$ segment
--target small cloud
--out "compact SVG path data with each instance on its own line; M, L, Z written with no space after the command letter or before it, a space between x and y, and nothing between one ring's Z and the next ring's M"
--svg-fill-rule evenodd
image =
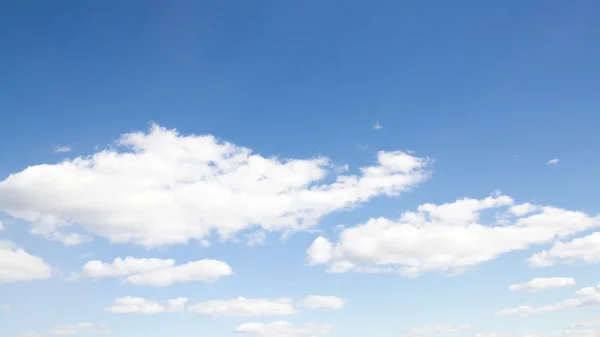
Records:
M373 127L374 130L378 130L383 128L383 126L377 121Z
M6 228L3 224L2 220L0 220L0 231L5 230L3 229L7 229Z
M1 306L0 305L0 310L5 311L9 310L10 309L10 305L6 304Z
M54 152L57 153L64 153L69 152L73 149L71 147L67 146L57 146L54 148Z
M369 148L369 146L368 145L364 145L360 144L356 146L358 147L357 148L360 150L365 150Z
M552 159L547 162L547 165L555 165L559 163L559 159L557 158L553 159Z

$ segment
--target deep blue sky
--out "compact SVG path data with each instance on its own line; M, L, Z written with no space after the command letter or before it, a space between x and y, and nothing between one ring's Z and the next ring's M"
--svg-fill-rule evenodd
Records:
M600 2L592 0L500 1L315 1L147 1L141 0L67 1L14 1L0 1L0 180L33 165L56 163L64 158L91 155L130 131L147 129L151 121L184 134L211 134L264 155L286 158L308 158L322 155L355 169L372 163L377 150L414 150L416 155L435 158L432 180L399 199L379 199L357 213L345 213L327 223L353 225L379 215L393 217L420 204L451 202L462 197L482 198L499 189L521 202L532 202L593 213L598 212L600 157ZM292 246L298 268L304 268L301 258L312 237ZM55 146L70 146L71 153L53 153ZM397 276L386 278L384 289L392 289ZM120 255L98 253L105 262ZM550 166L545 162L559 157L559 164ZM176 256L187 256L180 246ZM219 297L227 298L228 290L222 290ZM28 328L14 325L11 332ZM110 252L108 243L98 251ZM377 121L384 128L372 130ZM245 254L237 252L231 258L236 259ZM117 297L106 289L107 298ZM329 277L319 269L319 277Z

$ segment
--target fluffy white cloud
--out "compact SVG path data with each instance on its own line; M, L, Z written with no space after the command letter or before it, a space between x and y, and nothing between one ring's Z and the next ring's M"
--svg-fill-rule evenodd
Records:
M582 288L575 293L576 297L570 298L562 302L551 305L536 307L525 305L514 308L504 309L496 313L498 315L516 315L523 316L548 312L571 308L586 306L593 306L600 305L600 283L595 287L588 287Z
M367 268L377 267L371 271L388 271L393 268L407 276L416 276L421 273L434 270L454 273L458 273L468 267L494 259L500 255L508 252L525 249L531 246L549 242L556 238L562 238L600 226L600 216L593 217L585 213L552 207L526 204L516 206L509 196L497 194L480 200L467 198L440 205L426 204L419 206L416 212L405 212L397 221L384 218L371 219L365 224L344 228L339 235L339 241L335 243L323 237L318 237L307 250L308 262L313 265L326 264L329 272L363 271ZM487 221L482 220L482 211L496 211L497 215L495 220Z
M286 234L313 227L322 216L359 204L379 195L394 196L427 179L429 175L427 158L419 158L404 152L378 152L376 165L360 168L360 175L335 175L328 158L296 159L281 160L253 154L250 149L217 140L212 136L180 135L175 131L153 125L148 133L136 132L122 135L115 149L104 150L89 156L66 160L58 164L35 165L11 175L0 183L0 209L9 215L30 222L37 233L52 233L64 227L77 225L89 232L119 243L133 242L147 246L185 243L192 239L200 240L216 231L222 238L229 238L239 232L256 227L269 231L280 231ZM323 183L324 178L334 176L332 183Z
M167 312L178 312L183 311L188 300L187 298L181 297L174 299L168 300L162 303L154 300L150 300L138 297L126 296L128 297L117 298L112 306L104 308L107 311L116 314L155 314Z
M331 332L333 327L330 325L325 325L309 324L301 326L296 326L291 323L283 321L277 321L272 323L246 323L242 324L236 328L235 332L263 337L286 337L309 336L313 336L326 333Z
M258 298L246 298L240 297L240 298L228 300L211 300L195 304L189 306L189 310L201 315L214 316L236 316L241 317L264 316L279 316L296 314L298 311L294 306L291 298L262 299Z
M509 290L514 291L519 291L519 290L532 292L554 288L558 287L562 287L575 285L575 281L574 278L568 277L552 277L548 278L535 278L527 282L518 284L512 284L509 286Z
M308 296L303 299L299 301L298 305L309 309L339 309L343 308L346 303L344 299L334 296L323 296L311 295L313 296Z
M432 335L452 333L471 330L473 328L472 325L463 324L461 325L433 325L416 327L410 330L408 333L409 336L427 336Z
M529 264L533 267L546 267L554 265L557 260L568 262L572 262L577 260L581 260L586 263L600 263L600 232L596 232L581 238L577 238L567 243L562 242L555 243L551 249L547 251L543 251L532 256L529 260Z
M0 240L0 284L21 281L43 280L51 277L52 272L51 267L44 262L42 258L29 254L12 242L5 240Z
M174 283L192 281L200 281L211 282L225 276L229 276L233 274L231 267L226 262L210 259L206 259L190 262L180 265L175 265L175 261L171 259L141 258L126 257L125 259L117 258L111 263L104 263L100 261L90 261L85 264L83 268L83 276L96 278L107 277L126 276L124 280L127 283L139 285L167 286Z
M549 165L555 165L559 163L559 159L557 158L555 158L550 160L546 163Z
M53 328L48 330L48 334L53 335L62 335L85 334L107 334L112 332L106 325L101 325L90 323L79 323L77 324L70 324Z

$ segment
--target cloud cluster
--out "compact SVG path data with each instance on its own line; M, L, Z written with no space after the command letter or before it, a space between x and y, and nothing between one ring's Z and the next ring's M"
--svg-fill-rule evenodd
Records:
M187 263L180 265L175 265L175 261L171 259L141 258L126 257L125 259L117 258L111 263L104 263L97 260L87 262L83 267L82 274L87 277L97 278L108 277L125 277L123 282L138 285L167 286L175 283L193 281L201 281L210 282L215 281L222 277L233 275L233 269L226 263L222 261L210 259L204 259Z
M550 312L564 309L588 306L593 306L600 305L600 283L595 287L586 287L582 288L575 293L576 297L570 298L558 303L550 305L536 307L528 305L524 305L517 307L508 309L504 309L496 313L498 315L514 315L523 316Z
M0 240L0 284L21 281L43 280L51 277L52 273L51 267L39 257L29 254L23 249L12 242L7 240Z
M35 233L50 236L61 229L77 225L89 233L108 238L113 243L134 243L149 246L185 243L192 239L201 240L215 232L223 238L229 238L239 232L257 227L267 231L279 231L285 233L311 228L325 215L357 205L379 195L396 195L427 179L429 159L416 157L405 152L378 152L375 166L363 167L357 175L335 174L334 167L327 158L289 159L268 158L254 153L249 149L218 140L214 136L180 135L176 131L153 125L148 132L135 132L122 135L115 148L102 151L89 156L66 160L61 163L31 166L0 181L0 210L11 216L31 223Z
M367 223L345 228L339 233L339 241L335 243L324 237L318 237L307 250L308 262L313 265L327 265L329 272L339 273L351 271L389 272L398 271L407 276L415 276L428 271L439 271L451 273L458 273L469 267L494 259L504 253L525 249L532 246L549 242L557 238L564 238L594 228L600 227L600 215L592 216L585 213L547 206L527 204L515 204L511 197L497 193L495 195L482 199L465 198L441 205L427 204L420 205L417 210L403 213L397 221L384 218L370 219ZM496 211L494 219L486 221L482 215L483 211Z
M575 285L575 279L570 277L553 277L549 278L536 278L524 283L516 284L512 284L509 286L509 290L514 291L527 291L532 292L554 288L558 287L562 287Z
M190 312L205 316L255 317L268 316L284 316L297 314L299 311L295 305L293 299L288 297L284 297L271 299L257 298L247 298L239 297L239 298L227 300L210 300L194 304L188 305L187 308ZM112 306L106 308L107 311L119 314L154 314L166 312L183 311L187 302L187 298L178 298L162 302L136 297L124 297L117 298ZM346 301L338 297L332 296L308 296L297 302L298 306L310 309L326 309L333 310L340 309L345 305Z

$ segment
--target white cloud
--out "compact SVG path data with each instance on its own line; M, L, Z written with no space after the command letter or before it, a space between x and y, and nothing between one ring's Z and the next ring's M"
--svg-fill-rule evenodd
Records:
M378 130L383 128L383 127L378 121L374 124L373 128L374 130Z
M309 324L301 326L296 326L291 323L283 321L278 321L271 323L246 323L242 324L236 328L235 332L263 337L286 337L309 336L315 336L317 335L331 332L333 328L331 325Z
M453 333L471 330L473 328L472 325L463 324L461 325L432 325L416 327L410 330L408 333L409 336L425 336L441 334Z
M282 160L253 154L251 150L218 140L211 136L180 135L175 131L153 125L148 133L136 132L122 135L117 148L101 151L89 156L66 160L57 164L36 165L12 174L0 183L0 209L11 216L30 222L37 234L47 235L76 224L89 233L108 238L113 243L131 242L147 246L187 243L190 239L201 240L215 232L223 238L228 238L242 231L259 227L266 231L290 232L310 229L325 215L357 205L379 195L394 196L429 178L429 159L416 157L404 152L378 152L376 165L362 168L359 175L336 175L328 158L296 159ZM322 182L326 177L334 182Z
M54 152L59 153L64 153L69 152L73 149L71 147L67 146L57 146L54 148Z
M5 240L0 240L0 284L21 281L43 280L51 277L52 272L51 267L44 262L42 258L29 254L12 242Z
M473 336L478 337L510 337L511 335L512 334L505 333L501 333L479 332L481 333L477 333ZM523 337L540 337L538 336L524 335Z
M1 219L0 222L0 231L2 231L6 229L6 228L3 223Z
M550 160L546 163L549 165L555 165L559 163L559 159L557 158L555 158Z
M313 296L308 296L301 300L298 304L300 307L304 307L310 309L339 309L343 308L346 303L344 299L334 296L323 296L311 295Z
M52 328L47 330L48 331L41 332L29 330L24 332L19 335L21 337L39 337L51 335L54 336L80 335L89 334L108 334L112 332L110 328L107 325L90 323L84 322L86 323L69 324Z
M4 311L9 310L10 310L11 306L7 304L2 305L0 306L0 310Z
M514 308L504 309L496 313L498 315L515 315L522 316L550 312L564 309L587 306L593 306L600 305L600 283L595 287L588 287L582 288L575 293L576 297L570 298L561 302L556 304L537 307L535 307L528 305L524 305Z
M529 264L533 267L546 267L554 265L557 260L567 262L572 262L577 260L581 260L586 263L590 264L595 263L600 263L600 232L596 232L580 238L576 238L569 242L556 242L550 250L540 252L529 258Z
M228 300L211 300L195 304L189 306L189 310L201 315L212 316L235 316L242 317L265 316L275 316L292 315L298 313L297 309L293 306L291 298L262 299L258 298L246 298L240 297L240 298Z
M575 285L575 279L570 277L551 277L549 278L535 278L527 282L518 284L512 284L509 286L509 290L514 291L526 291L533 292L541 290L545 290L558 287L562 287Z
M175 265L175 261L171 259L141 258L126 257L125 259L117 258L111 263L104 263L100 261L89 261L84 265L82 275L95 278L126 276L123 282L139 285L166 286L179 282L198 281L213 282L224 276L229 276L233 274L231 267L226 262L210 259L206 259L190 262L180 265Z
M323 237L318 237L307 250L309 264L315 265L322 264L327 265L329 272L361 271L366 267L381 267L384 272L392 268L407 276L415 276L428 271L440 271L456 274L469 267L494 259L500 255L508 252L525 249L533 245L546 243L558 238L565 237L600 226L600 216L592 217L584 213L547 206L527 205L514 205L513 199L504 195L496 194L484 199L461 199L454 202L441 205L425 204L418 207L416 212L406 212L397 220L382 218L370 219L367 223L343 229L340 233L337 244ZM501 213L502 222L486 222L481 219L481 212L493 210Z
M53 335L62 335L85 334L107 334L112 332L106 325L101 325L90 323L79 323L77 324L70 324L53 328L48 330L48 334Z
M116 314L155 314L167 312L180 312L184 310L186 302L189 300L183 297L172 299L162 303L154 300L150 300L138 297L126 296L128 297L117 298L112 306L104 308L107 311Z

